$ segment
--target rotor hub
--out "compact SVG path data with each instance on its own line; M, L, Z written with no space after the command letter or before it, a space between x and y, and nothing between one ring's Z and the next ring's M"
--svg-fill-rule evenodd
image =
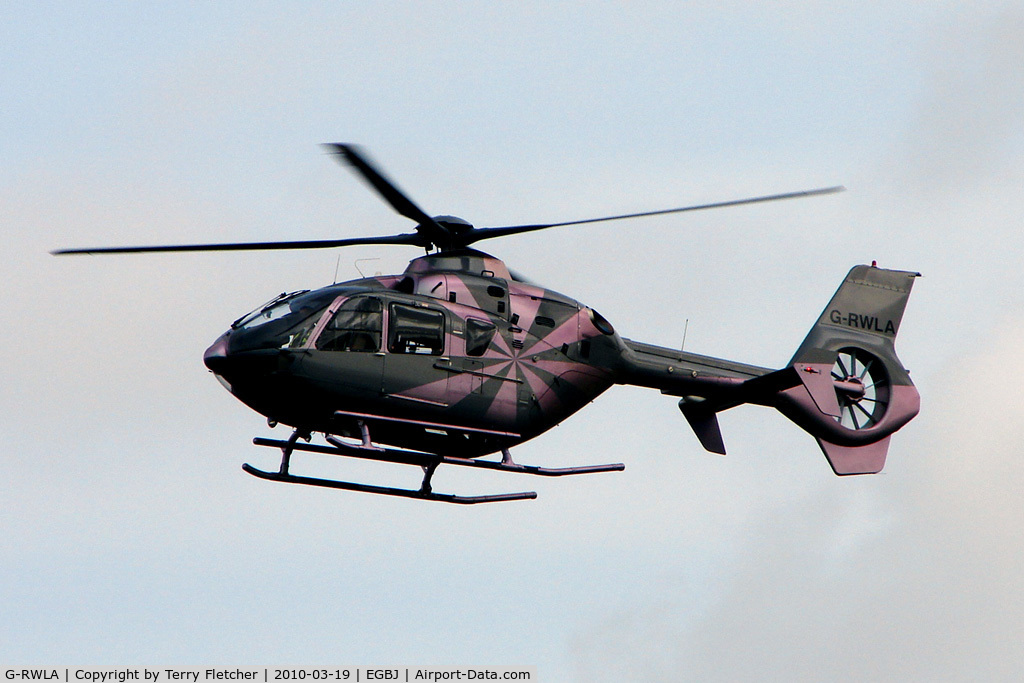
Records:
M862 379L855 377L849 377L844 380L835 380L834 385L838 394L851 402L859 402L866 396L866 387Z
M454 235L460 235L465 234L473 230L474 226L466 220L458 217L446 215L434 216L434 221L438 224L449 230Z
M831 373L841 413L836 419L842 426L855 431L872 427L879 423L887 411L890 400L890 385L884 362L873 354L862 349L851 347L840 349Z

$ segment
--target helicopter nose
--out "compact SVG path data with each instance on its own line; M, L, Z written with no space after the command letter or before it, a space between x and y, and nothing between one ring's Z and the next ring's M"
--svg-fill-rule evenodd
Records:
M227 363L228 343L228 334L226 333L214 342L204 353L204 363L214 373L220 375L224 370Z

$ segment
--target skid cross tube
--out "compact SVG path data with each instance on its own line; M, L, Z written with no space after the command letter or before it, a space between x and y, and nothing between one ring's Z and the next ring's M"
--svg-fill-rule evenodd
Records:
M295 450L413 465L426 466L439 459L439 464L446 464L551 477L617 471L622 471L626 466L622 463L617 463L559 468L552 468L530 465L524 465L513 462L510 456L500 462L435 455L421 452L392 449L365 449L361 446L350 445L334 437L328 439L332 445L327 445L292 443L291 448ZM257 437L253 439L253 445L283 448L289 446L289 442L279 440Z
M282 443L281 447L282 453L282 458L279 470L280 475L285 476L289 474L290 458L292 453L295 449L296 442L301 438L308 442L311 438L311 434L301 432L297 428L292 434L287 441Z

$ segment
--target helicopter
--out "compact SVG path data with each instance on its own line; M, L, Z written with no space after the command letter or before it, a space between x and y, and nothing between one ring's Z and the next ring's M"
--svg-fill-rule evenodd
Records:
M415 222L415 232L387 236L321 240L60 249L52 254L93 254L334 248L352 245L409 245L426 250L400 274L370 277L280 295L238 319L204 352L204 364L232 395L266 418L270 428L282 424L293 428L288 439L254 438L253 444L282 451L276 472L244 464L244 472L268 480L459 504L472 504L537 498L533 491L463 496L433 491L432 478L438 466L447 465L544 476L563 476L624 470L622 463L553 468L517 463L509 450L552 429L615 384L648 387L678 399L678 408L707 452L726 454L717 413L747 403L773 407L814 437L836 476L878 473L884 466L891 436L919 413L920 395L895 352L894 343L917 272L882 269L875 264L853 266L789 362L780 369L761 367L626 339L593 308L518 275L497 258L471 247L482 240L547 229L827 194L844 189L835 187L566 222L479 228L456 216L429 216L354 144L325 144L400 215ZM298 451L417 466L424 472L419 488L399 488L292 474L291 457Z

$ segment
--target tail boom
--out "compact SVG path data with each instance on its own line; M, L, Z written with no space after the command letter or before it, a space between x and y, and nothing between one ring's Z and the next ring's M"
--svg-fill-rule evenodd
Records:
M815 438L836 475L877 473L884 465L891 434L903 427L920 411L920 396L895 352L894 343L916 273L883 269L872 266L856 266L851 270L787 366L779 371L627 341L620 382L656 388L669 395L680 396L679 407L706 450L722 454L726 453L716 414L746 402L774 407Z

